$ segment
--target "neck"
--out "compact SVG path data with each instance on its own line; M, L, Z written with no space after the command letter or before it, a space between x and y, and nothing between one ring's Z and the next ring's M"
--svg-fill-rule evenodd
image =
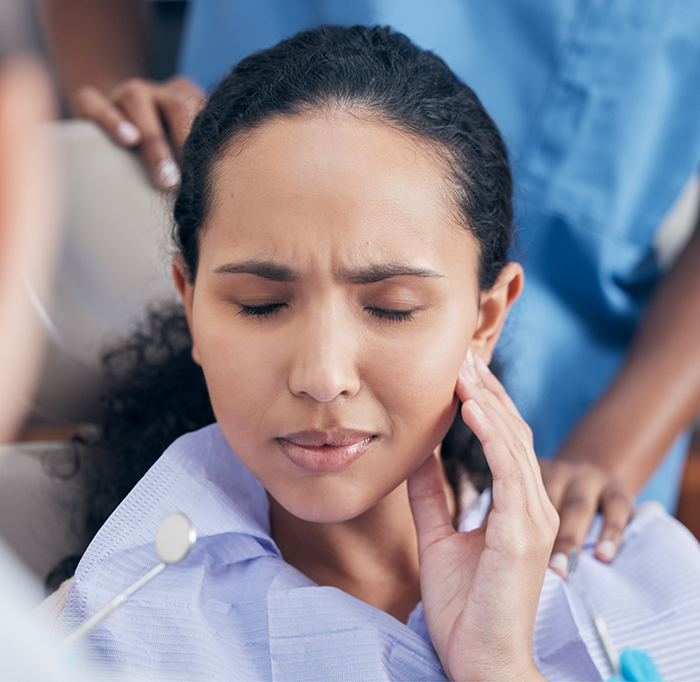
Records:
M319 585L336 587L404 622L420 600L419 566L416 534L407 494L407 486L405 482L360 516L344 522L324 524L304 521L294 516L270 497L271 534L286 561ZM450 486L445 482L449 505L454 509L454 499Z

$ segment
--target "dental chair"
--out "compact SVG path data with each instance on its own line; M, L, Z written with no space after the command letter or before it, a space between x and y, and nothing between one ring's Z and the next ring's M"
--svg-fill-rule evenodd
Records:
M94 124L80 120L51 124L49 134L56 144L61 166L64 197L63 234L51 299L39 300L32 290L28 292L45 334L45 355L36 392L32 401L28 429L40 432L44 424L87 425L97 420L99 414L100 376L100 348L128 334L150 305L176 299L170 271L169 231L171 198L156 191L137 154L115 146ZM61 478L70 468L66 441L41 441L0 446L0 537L41 581L58 561L77 549L71 522L71 514L79 483L76 479Z

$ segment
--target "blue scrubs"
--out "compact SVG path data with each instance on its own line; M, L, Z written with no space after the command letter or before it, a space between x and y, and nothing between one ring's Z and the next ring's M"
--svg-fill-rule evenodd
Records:
M517 236L514 256L524 264L527 284L499 344L497 358L505 365L504 383L534 432L539 457L552 457L568 433L618 372L627 347L661 273L652 245L657 228L690 177L700 168L700 4L695 0L506 0L353 0L192 0L183 45L180 70L210 89L242 56L320 23L391 24L423 47L435 50L477 93L503 133L510 151L514 175ZM683 434L638 499L656 499L674 511L689 437Z

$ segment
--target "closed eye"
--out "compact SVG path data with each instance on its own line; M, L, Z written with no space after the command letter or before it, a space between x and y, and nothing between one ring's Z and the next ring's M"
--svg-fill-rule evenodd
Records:
M268 317L278 312L283 308L288 307L287 302L281 302L277 303L271 303L257 306L245 305L239 303L240 309L239 314L244 317L251 316ZM412 319L415 310L399 311L401 310L391 310L373 307L364 307L369 314L378 319L392 321L408 321Z
M414 310L403 311L393 310L389 310L373 307L365 307L365 310L375 317L379 319L393 321L407 321L411 320L414 312Z
M283 302L278 303L273 303L257 306L251 306L242 304L238 304L240 308L239 314L244 317L249 316L268 317L274 314L284 307L287 307L287 303Z

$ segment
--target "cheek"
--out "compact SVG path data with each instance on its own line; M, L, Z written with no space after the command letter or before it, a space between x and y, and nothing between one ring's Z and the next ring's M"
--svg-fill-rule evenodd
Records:
M449 316L449 321L434 325L419 336L406 334L404 338L397 337L388 347L372 349L371 369L367 370L368 380L371 384L378 399L384 406L398 432L409 433L414 438L419 430L425 431L426 437L440 440L451 423L457 402L454 392L457 377L476 324L476 315L467 317L462 312Z
M202 307L193 317L193 334L195 349L204 372L213 408L218 421L223 424L228 422L235 428L254 425L276 397L280 385L277 368L277 350L273 343L270 348L261 339L243 331L238 325L229 322L226 315L222 315L216 311L208 311Z

